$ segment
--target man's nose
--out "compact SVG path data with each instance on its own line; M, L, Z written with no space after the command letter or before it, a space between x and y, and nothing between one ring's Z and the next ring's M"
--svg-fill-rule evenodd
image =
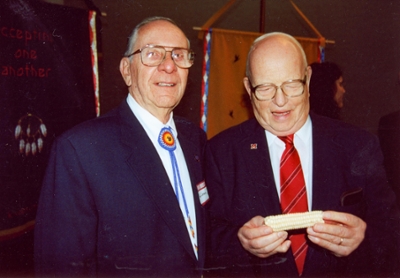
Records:
M288 100L288 98L280 86L278 88L277 86L277 91L276 91L274 99L273 99L276 105L280 106L284 106Z
M159 69L163 70L169 73L173 72L177 70L177 67L172 57L172 53L171 51L167 51L164 59L159 66Z

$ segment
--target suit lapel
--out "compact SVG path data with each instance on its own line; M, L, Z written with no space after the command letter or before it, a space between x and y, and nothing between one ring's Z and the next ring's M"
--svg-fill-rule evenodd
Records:
M342 160L340 157L341 148L336 146L335 140L336 134L335 136L336 131L328 127L329 123L322 122L320 117L312 114L313 138L313 191L312 210L324 210L336 208L339 203L339 197L335 197L335 195L340 188L336 181L341 178L339 170L341 166Z
M335 195L340 194L337 181L340 175L338 171L341 161L335 157L340 157L340 148L336 148L334 140L336 132L329 127L329 122L324 121L320 116L310 113L312 122L313 154L313 169L312 192L312 210L336 210L336 203L339 203L339 199ZM306 273L316 268L321 268L321 253L328 257L327 251L319 247L308 248L304 271L303 273Z
M280 214L281 212L279 199L276 188L270 158L267 141L264 129L263 129L254 118L249 124L250 125L243 126L242 133L245 134L243 141L238 141L239 147L242 153L243 160L243 166L248 174L249 182L255 186L249 186L248 189L253 201L248 206L251 217L258 215L263 211L263 216L274 214Z
M196 260L182 215L180 208L166 172L160 159L158 154L143 128L138 121L125 101L120 107L121 135L121 141L131 149L131 152L126 154L126 161L133 173L140 182L141 185L153 201L159 213L166 224L178 240L192 257Z

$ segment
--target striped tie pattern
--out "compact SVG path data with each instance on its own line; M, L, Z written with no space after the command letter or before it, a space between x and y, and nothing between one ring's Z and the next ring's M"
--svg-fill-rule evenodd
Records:
M281 209L284 214L291 213L308 211L307 197L304 177L298 153L293 144L293 133L292 135L281 137L277 137L284 142L286 146L281 158L280 165L281 196ZM306 235L304 232L299 234L294 234L290 235L291 245L292 250L295 260L299 275L300 277L302 274L308 246L306 242Z

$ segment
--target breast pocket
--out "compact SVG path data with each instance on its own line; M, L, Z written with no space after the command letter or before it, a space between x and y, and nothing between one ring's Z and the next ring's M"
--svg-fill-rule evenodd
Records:
M357 216L362 217L365 206L364 197L364 193L363 188L359 187L354 189L353 189L343 192L340 199L341 206L343 210L345 212L353 214Z

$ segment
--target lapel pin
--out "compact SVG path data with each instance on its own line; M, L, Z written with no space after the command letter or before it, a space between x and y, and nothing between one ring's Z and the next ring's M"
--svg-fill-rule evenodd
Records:
M250 149L253 150L257 149L257 144L255 143L251 144L250 145Z

